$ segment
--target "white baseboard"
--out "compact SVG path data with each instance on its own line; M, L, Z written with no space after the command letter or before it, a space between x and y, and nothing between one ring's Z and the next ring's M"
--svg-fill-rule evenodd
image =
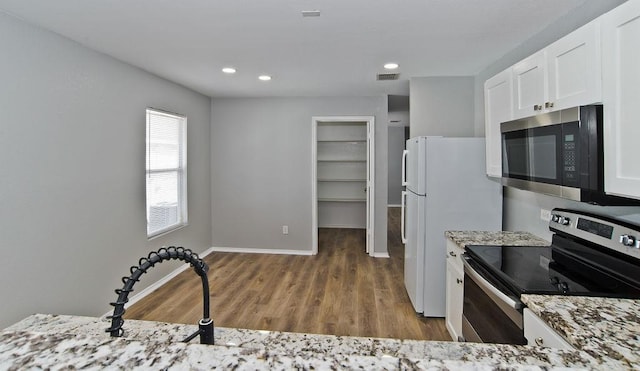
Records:
M139 292L131 297L125 305L125 309L136 303L178 275L189 268L191 264L185 263L157 281ZM212 247L210 247L202 253L197 255L201 258L205 257L214 251ZM102 318L112 314L113 309L102 316Z
M210 251L221 252L244 253L273 254L301 255L313 255L311 251L290 250L276 249L265 249L247 248L225 247L213 247L206 251ZM388 252L374 252L371 256L375 258L390 258Z
M388 206L388 208L394 207L392 208L399 208L403 206L400 204L390 204L386 205Z
M356 225L338 224L327 224L323 225L319 225L318 228L327 228L346 229L366 229L366 226L360 225Z
M222 252L243 253L271 254L301 255L313 255L312 250L304 250L306 251L298 250L272 249L247 248L229 247L211 247L208 251Z

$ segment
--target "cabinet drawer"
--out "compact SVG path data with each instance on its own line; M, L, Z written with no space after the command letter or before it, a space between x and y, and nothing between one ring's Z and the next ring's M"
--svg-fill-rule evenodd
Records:
M566 340L551 328L539 317L526 307L523 312L524 322L524 333L529 345L534 345L552 348L571 350L576 350Z

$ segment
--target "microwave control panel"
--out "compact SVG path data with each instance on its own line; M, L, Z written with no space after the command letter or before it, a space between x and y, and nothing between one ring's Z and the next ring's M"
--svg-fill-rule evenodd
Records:
M577 187L579 183L579 137L578 133L579 129L579 122L571 122L573 123L564 124L562 128L561 140L562 162L562 175L563 185L571 187Z

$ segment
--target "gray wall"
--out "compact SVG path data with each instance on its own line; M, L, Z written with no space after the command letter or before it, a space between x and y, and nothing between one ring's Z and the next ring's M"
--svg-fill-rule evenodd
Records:
M504 229L511 231L528 231L549 241L551 240L551 233L548 229L548 222L544 221L540 218L540 209L551 210L556 207L561 208L568 208L600 214L608 215L640 223L640 207L605 207L587 204L531 192L508 187L504 187L503 197L504 197L503 207Z
M403 126L389 126L388 131L388 205L393 206L401 205L401 193L404 188L402 185L402 168L401 164L402 160L402 154L406 144L405 133L407 127Z
M475 130L478 135L484 136L484 81L501 71L541 49L625 1L626 0L613 0L609 1L588 1L580 8L566 15L540 33L523 43L489 66L477 75L475 81L475 126ZM551 209L555 207L573 208L603 214L618 216L623 216L634 221L640 212L640 208L628 207L624 208L602 207L575 202L558 198L510 188L505 188L504 197L504 217L503 222L505 230L526 230L546 239L550 239L547 222L540 219L540 208Z
M408 133L410 114L409 104L410 100L409 96L388 95L388 118L389 122L388 135L388 205L393 206L401 205L401 192L403 189L401 178L402 167L401 169L402 153L405 148L405 143L408 138Z
M122 285L120 279L140 257L163 245L178 244L200 252L210 246L210 164L209 149L210 99L86 48L59 36L0 13L0 113L0 155L2 159L0 189L0 295L3 303L0 312L0 329L35 312L99 316L111 308L107 303L115 299L114 289ZM145 196L145 107L155 107L188 115L189 203L189 226L163 237L148 241L146 235ZM137 286L135 293L180 266L176 261L155 267Z
M390 125L409 126L410 114L410 100L409 96L391 95L387 95L388 103L388 119Z
M386 253L387 161L387 97L345 97L334 98L212 98L211 156L212 232L212 246L239 248L312 251L311 154L312 116L375 115L376 137L376 181L375 252ZM284 236L281 232L281 225L289 225L289 234Z
M474 77L417 77L410 80L410 137L425 136L473 137L475 133L474 126Z

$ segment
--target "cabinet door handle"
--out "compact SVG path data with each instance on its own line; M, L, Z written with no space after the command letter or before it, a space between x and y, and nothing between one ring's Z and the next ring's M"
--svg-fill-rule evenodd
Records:
M459 284L462 284L463 282L463 280L459 278L456 278L456 282Z
M539 337L535 339L535 341L536 345L541 346L544 344L544 339L541 337Z
M450 251L449 254L450 256L455 257L458 255L456 254L452 251Z
M554 103L552 102L546 102L545 105L546 108L552 108L554 105Z

